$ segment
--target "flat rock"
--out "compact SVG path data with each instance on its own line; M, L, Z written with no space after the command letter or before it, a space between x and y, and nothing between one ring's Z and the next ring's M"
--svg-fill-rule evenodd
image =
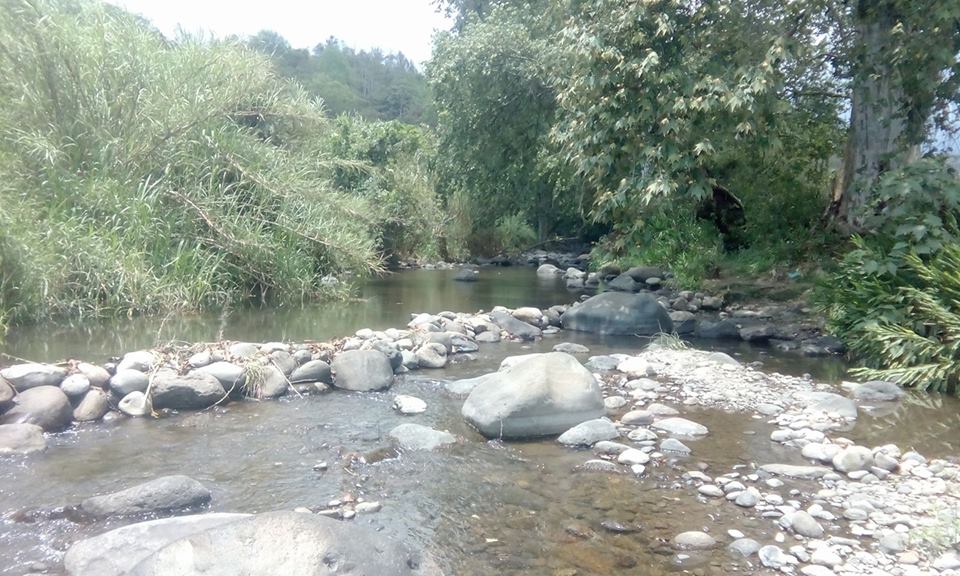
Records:
M579 305L568 309L561 318L563 328L573 330L600 334L621 335L653 335L659 333L672 333L673 324L668 313L655 298L647 294L634 294L618 292L605 292L591 298Z
M426 402L419 398L408 395L398 395L394 397L393 406L396 410L402 414L417 414L425 412L427 408Z
M624 474L626 469L613 462L601 459L591 459L575 467L574 471L581 472L611 474Z
M514 317L509 313L505 312L491 312L489 316L492 322L512 336L521 340L530 341L542 336L542 331L537 327Z
M630 426L645 426L653 423L655 416L654 414L646 410L632 410L622 415L621 419L621 423Z
M172 475L158 478L114 493L87 498L79 505L83 512L95 517L123 516L176 511L197 508L207 504L211 499L211 492L198 481L182 475Z
M862 401L873 402L882 402L899 400L905 393L903 389L895 383L884 381L870 381L853 388L852 393L855 399Z
M717 541L710 535L701 531L688 531L676 535L671 541L672 546L676 549L683 550L704 550L713 548L717 545Z
M831 472L829 468L818 466L803 466L784 464L767 464L761 466L760 470L768 473L774 475L800 479L818 479Z
M671 417L654 422L651 427L658 430L674 435L688 437L706 436L709 432L708 428L695 422L679 417Z
M557 344L553 347L553 351L558 352L562 352L570 354L586 354L590 352L589 348L580 344L566 342Z
M17 390L22 392L31 388L42 386L58 386L67 377L67 370L61 367L47 364L31 363L23 363L10 366L0 370L0 377L7 381Z
M317 515L283 511L266 513L220 525L174 541L141 561L130 572L130 576L182 576L186 575L223 576L249 575L320 576L331 574L351 574L377 576L439 575L440 571L427 559L412 551L393 539L362 526Z
M600 418L583 422L569 429L559 436L558 441L562 444L573 446L591 446L600 441L607 440L612 440L619 437L619 432L612 422L604 418Z
M402 450L423 451L433 450L442 446L456 442L456 437L448 431L438 431L427 426L411 423L404 423L393 428L388 434L398 445Z
M858 414L856 403L852 400L844 396L829 392L799 392L796 396L806 404L806 409L810 411L827 413L828 414L836 414L843 418L852 419L856 419Z
M251 517L247 514L210 513L152 520L118 528L75 543L68 549L64 558L64 567L69 576L125 576L141 561L176 540L228 523Z
M47 446L42 427L33 424L23 423L0 425L0 455L18 454L23 455L45 450Z

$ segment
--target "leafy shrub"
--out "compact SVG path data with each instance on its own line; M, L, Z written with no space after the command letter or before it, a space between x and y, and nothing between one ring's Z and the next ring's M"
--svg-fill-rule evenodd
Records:
M53 315L112 314L217 306L250 298L294 302L321 294L321 276L344 271L363 272L379 269L378 243L383 221L364 195L341 193L333 183L341 159L330 155L323 144L332 131L320 102L310 100L301 88L277 77L267 57L230 42L205 42L186 37L169 42L138 18L106 4L65 0L27 0L0 4L0 306L0 315L14 323Z
M680 202L671 206L658 206L651 209L646 219L623 226L618 226L593 250L591 264L597 270L608 264L615 264L623 268L638 264L662 266L672 271L677 285L684 288L697 288L704 278L714 275L723 255L722 241L712 224L697 219L689 203Z
M440 250L439 240L445 236L445 220L436 190L432 168L436 155L436 143L432 133L421 127L403 124L397 121L379 122L368 122L357 117L344 115L336 119L334 131L325 143L331 157L336 159L334 181L340 190L367 200L375 216L383 251L389 256L401 258L437 258Z
M855 374L870 378L894 381L904 386L946 392L956 392L960 377L960 245L948 245L927 261L914 254L906 255L904 262L914 280L912 285L898 287L898 291L886 299L904 306L899 320L872 320L865 323L859 331L854 333L853 345L857 351L875 363L879 367L865 367L854 370Z
M496 222L495 231L496 242L500 251L512 255L517 254L533 245L537 239L537 233L529 223L523 213L517 213L512 215L501 216Z
M875 231L862 237L854 237L851 250L841 259L837 269L819 288L817 298L827 314L829 328L846 341L851 350L866 366L856 373L873 378L886 378L907 386L927 389L956 391L960 368L960 250L957 222L960 215L960 182L953 171L940 160L927 159L882 177L863 220Z

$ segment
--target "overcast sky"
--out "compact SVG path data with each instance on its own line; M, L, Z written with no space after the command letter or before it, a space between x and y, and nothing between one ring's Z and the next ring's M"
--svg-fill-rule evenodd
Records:
M286 38L294 48L310 48L334 35L353 48L366 49L378 47L388 52L401 52L418 65L429 58L433 30L449 28L449 22L436 11L431 0L163 0L107 0L131 11L145 16L166 35L172 36L179 26L189 32L206 31L221 37L233 34L249 36L263 29L276 31Z

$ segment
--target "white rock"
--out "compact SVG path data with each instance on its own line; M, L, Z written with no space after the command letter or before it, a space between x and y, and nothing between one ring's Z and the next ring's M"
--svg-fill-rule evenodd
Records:
M407 395L398 395L394 397L393 406L398 411L403 414L417 414L425 412L427 408L426 402L419 398Z

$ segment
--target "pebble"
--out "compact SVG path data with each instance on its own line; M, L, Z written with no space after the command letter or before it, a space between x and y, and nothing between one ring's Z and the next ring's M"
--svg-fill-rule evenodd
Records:
M698 489L699 493L705 496L712 497L716 498L724 496L723 490L717 486L712 484L702 484Z
M715 539L707 533L700 531L688 531L677 535L673 538L672 543L673 547L677 549L694 549L698 550L709 549L715 547L717 543Z
M758 555L762 564L766 567L774 569L780 569L785 566L797 563L797 559L790 555L785 553L782 549L774 545L768 545L758 549Z
M728 547L729 550L737 553L744 557L749 557L758 551L761 547L757 541L749 538L740 538L731 543Z
M756 488L750 487L739 494L734 501L737 506L749 508L756 506L760 498L760 493Z
M621 464L630 466L640 464L645 464L649 462L650 458L648 454L637 449L633 448L629 448L618 455L617 461Z

